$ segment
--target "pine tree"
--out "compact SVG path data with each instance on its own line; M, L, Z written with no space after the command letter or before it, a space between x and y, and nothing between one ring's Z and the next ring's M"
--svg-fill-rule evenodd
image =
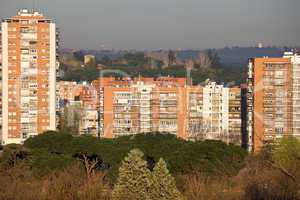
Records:
M121 166L119 170L119 175L118 180L113 190L112 195L112 200L133 200L131 199L138 200L150 200L149 194L149 190L151 183L151 172L147 167L147 163L143 159L143 153L137 149L133 149L123 161Z
M176 187L175 179L172 176L167 168L167 166L164 160L162 159L161 158L154 168L152 174L152 178L153 184L151 188L151 199L156 200L178 200L182 199L180 193Z

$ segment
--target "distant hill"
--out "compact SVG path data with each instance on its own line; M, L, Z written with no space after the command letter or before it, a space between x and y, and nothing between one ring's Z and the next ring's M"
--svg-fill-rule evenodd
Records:
M232 48L228 48L218 49L216 51L218 54L221 60L221 62L225 64L230 63L247 63L249 58L256 57L262 57L266 56L271 57L281 57L285 49L283 48L274 47L258 48L251 47L243 48L236 47Z

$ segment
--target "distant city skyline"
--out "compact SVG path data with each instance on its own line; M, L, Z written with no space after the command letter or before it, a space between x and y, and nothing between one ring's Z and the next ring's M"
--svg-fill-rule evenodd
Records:
M298 11L300 0L254 0L250 1L238 0L165 0L154 0L150 1L136 0L102 0L98 1L94 0L36 0L33 7L33 0L3 0L0 4L0 18L8 18L22 8L35 8L43 13L47 17L55 20L61 32L61 48L89 49L111 48L118 49L191 49L219 48L227 46L254 46L260 43L265 45L300 46L300 28L299 23L300 15Z

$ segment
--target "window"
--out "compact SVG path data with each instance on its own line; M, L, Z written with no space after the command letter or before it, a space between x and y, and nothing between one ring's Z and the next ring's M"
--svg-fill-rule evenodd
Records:
M275 132L281 134L283 133L283 128L275 128Z
M8 38L16 38L16 35L14 34L10 34L9 33Z
M21 20L21 24L24 25L28 24L28 20Z
M31 52L32 54L36 54L37 52L37 50L36 49L32 49Z
M267 64L266 65L266 70L269 70L273 68L273 65L269 63Z
M10 27L9 26L8 31L16 31L16 27Z
M31 24L37 24L37 20L29 20L28 23Z

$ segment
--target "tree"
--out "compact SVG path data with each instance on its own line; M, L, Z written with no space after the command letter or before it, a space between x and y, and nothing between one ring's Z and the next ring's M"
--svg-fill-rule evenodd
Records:
M91 155L89 155L86 153L82 153L80 154L75 154L74 157L76 157L84 166L87 178L88 183L90 182L91 178L94 174L96 169L102 169L104 165L102 160L100 156L95 154Z
M77 51L73 53L73 56L77 59L83 62L84 60L84 55L85 55L84 51L80 50L81 51Z
M151 173L147 166L147 162L142 159L144 155L141 151L137 149L133 149L123 161L121 166L119 170L119 176L112 193L112 199L115 200L131 199L138 200L149 200L150 198L149 192L149 188L151 184Z
M147 168L147 162L143 160L144 153L137 149L133 149L129 154L122 163L122 165L119 170L119 177L112 194L112 199L115 200L123 199L148 200L181 200L181 193L177 190L175 180L171 175L164 160L160 159L158 163L155 166L152 172Z
M300 173L299 171L300 163L298 159L300 148L300 142L295 138L288 137L284 137L279 141L274 144L270 144L262 149L262 150L259 154L251 156L242 175L245 182L245 199L287 199L285 200L294 199L299 199L300 195Z
M300 173L299 169L300 165L300 142L298 139L290 137L286 137L282 139L276 147L272 155L273 159L270 163L271 166L278 170L285 176L293 181L295 185L299 186L299 190L300 188Z
M98 162L95 171L101 170L107 172L106 177L110 179L114 182L116 181L119 169L125 156L133 148L138 148L145 154L144 159L148 161L148 169L153 170L156 161L160 158L164 158L168 166L169 171L174 176L183 172L188 172L192 170L198 170L205 175L215 175L223 173L224 169L232 176L236 175L243 166L243 162L247 154L245 150L237 146L231 145L226 145L225 143L213 141L199 141L193 142L180 139L173 134L161 133L157 133L137 134L133 136L124 136L112 139L101 138L101 139L90 136L83 135L76 137L72 136L71 133L65 133L61 132L48 132L26 140L24 145L30 152L29 164L37 171L43 174L52 170L66 167L80 158L78 156L87 156L90 164L96 161L96 154L98 157L98 161L102 160L104 162ZM85 163L81 160L82 167L85 167Z
M176 53L174 51L170 50L168 53L168 66L171 66L175 64L176 62Z
M20 145L16 144L10 144L4 147L4 149L3 154L1 158L1 161L3 165L3 167L7 169L15 167L18 163L28 158L29 152L27 149Z
M220 61L220 59L217 53L218 52L216 52L212 50L207 50L209 51L200 52L198 58L197 63L199 68L201 69L218 68L221 66Z
M212 50L208 50L207 53L208 56L211 61L212 67L218 68L219 66L220 68L220 59L216 51Z
M80 104L71 105L67 104L64 108L63 110L63 114L61 118L61 125L60 129L62 132L67 131L71 131L69 132L73 135L80 135L79 130L79 128L82 117L83 110L83 106Z
M126 53L123 57L123 59L128 66L133 67L143 67L147 62L147 60L143 52L138 52L134 53Z
M47 131L42 134L38 135L38 136L27 139L24 144L25 147L31 149L44 149L51 153L59 154L63 154L67 152L68 150L69 145L73 138L72 135L66 133L53 131Z
M105 57L101 57L103 58L98 62L104 65L111 66L112 64L112 59L110 57L106 56L103 56Z
M177 200L181 199L181 195L176 186L175 180L169 172L166 162L162 159L161 158L154 168L152 173L153 185L151 188L151 192L152 198L150 199L156 200L154 199L165 200Z
M207 52L200 52L199 54L197 63L200 69L204 69L211 68L212 65L212 61Z

